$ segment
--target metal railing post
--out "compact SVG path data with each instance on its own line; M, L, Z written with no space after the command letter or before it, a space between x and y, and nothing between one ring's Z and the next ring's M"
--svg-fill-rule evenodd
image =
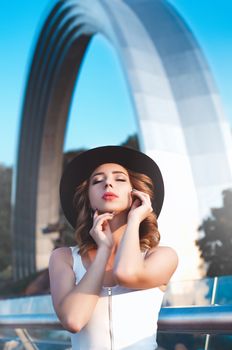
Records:
M213 287L211 299L211 303L209 304L213 305L215 304L216 296L217 289L218 283L218 277L214 277ZM204 350L208 350L209 348L210 338L210 334L206 334L206 337Z

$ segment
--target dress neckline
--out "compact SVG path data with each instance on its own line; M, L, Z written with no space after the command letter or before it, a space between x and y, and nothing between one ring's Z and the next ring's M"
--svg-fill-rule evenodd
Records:
M115 288L119 286L117 283L116 285L108 286L102 286L102 289L111 289ZM81 259L79 259L83 269L84 269L84 270L86 274L87 270L82 260L82 258L80 254L78 254L80 258Z
M79 262L81 265L81 266L85 273L87 272L87 269L86 269L82 260L82 258L80 254L79 254L77 250L76 253L79 257ZM117 288L122 286L118 285L117 283L116 285L108 286L102 286L102 289L105 290ZM157 289L163 294L166 293L163 290L158 287L153 287ZM145 257L148 250L147 250L141 253L145 256L143 257ZM152 287L151 289L153 289Z

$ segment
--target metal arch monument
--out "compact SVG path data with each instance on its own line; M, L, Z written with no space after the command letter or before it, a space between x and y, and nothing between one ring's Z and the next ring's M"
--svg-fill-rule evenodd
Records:
M14 255L14 272L16 278L22 278L38 269L46 268L52 245L51 239L41 234L41 229L49 223L57 221L59 209L58 186L61 173L63 143L67 119L75 82L84 56L91 39L95 34L100 33L112 44L120 60L136 115L141 149L151 156L155 158L163 171L166 184L166 198L164 208L174 226L179 227L177 217L181 211L183 217L180 229L182 235L186 234L187 226L183 228L183 222L187 224L189 217L188 201L193 202L191 224L197 220L199 213L204 215L208 210L206 198L219 198L221 191L232 184L231 145L228 124L224 118L219 99L209 68L194 37L181 18L165 0L94 0L94 7L92 0L67 0L65 1L54 1L38 38L29 73L23 107L18 150L17 168L15 178L13 229ZM163 215L160 220L167 233L169 229Z

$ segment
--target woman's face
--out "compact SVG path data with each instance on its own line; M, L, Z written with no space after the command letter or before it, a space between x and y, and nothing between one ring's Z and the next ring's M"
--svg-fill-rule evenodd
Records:
M107 212L120 212L129 209L132 203L131 194L132 187L127 170L119 164L111 163L107 163L101 165L95 169L90 178L88 191L90 204L93 210L97 210L102 213Z

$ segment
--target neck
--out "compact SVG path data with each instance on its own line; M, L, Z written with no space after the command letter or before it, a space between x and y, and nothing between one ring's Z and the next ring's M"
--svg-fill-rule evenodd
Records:
M125 212L117 213L112 220L109 221L110 228L113 236L114 242L114 246L115 244L114 250L117 250L117 248L125 231L127 223L127 217L128 213L126 210Z

